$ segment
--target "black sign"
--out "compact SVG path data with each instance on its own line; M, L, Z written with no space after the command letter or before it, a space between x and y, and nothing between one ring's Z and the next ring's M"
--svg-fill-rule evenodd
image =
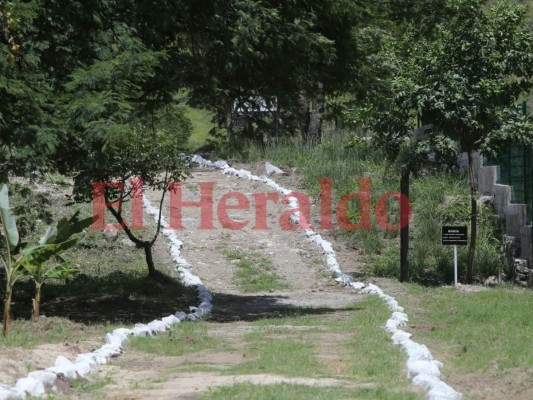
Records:
M467 226L442 226L442 245L467 245Z

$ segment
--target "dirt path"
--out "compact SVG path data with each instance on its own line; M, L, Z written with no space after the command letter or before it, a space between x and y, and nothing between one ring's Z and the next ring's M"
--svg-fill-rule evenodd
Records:
M215 182L214 196L215 212L214 230L205 230L197 229L200 219L200 209L188 207L184 209L183 224L187 229L179 234L185 244L183 251L184 257L194 265L194 272L202 279L214 296L213 303L217 305L212 316L216 320L249 320L270 310L288 306L297 307L318 307L341 308L353 302L353 295L334 283L326 273L321 255L315 246L304 237L301 231L289 231L281 228L279 218L287 209L285 205L268 202L267 225L270 229L254 229L255 214L252 193L273 193L266 185L225 176L217 171L197 169L183 189L183 201L197 201L199 194L196 182ZM223 254L236 251L246 255L255 254L269 259L288 286L286 290L261 292L247 295L235 284L236 266ZM228 215L235 221L251 221L243 230L224 229L217 218L216 210L221 197L228 192L238 192L250 199L252 209L228 211ZM170 208L167 201L163 209L176 213L176 209ZM156 200L152 193L147 193L150 199Z
M288 209L281 202L268 204L267 225L270 229L253 229L255 214L252 193L272 193L266 185L225 176L218 171L196 168L192 178L183 186L182 201L198 201L200 196L199 182L214 182L214 229L198 229L201 219L200 208L185 206L181 220L186 229L177 234L184 243L182 254L193 266L193 273L199 276L213 295L214 312L206 319L207 336L215 338L217 343L226 343L218 351L211 349L178 356L167 357L129 349L123 356L99 370L98 377L112 376L113 383L106 385L105 397L122 399L165 398L193 399L200 393L217 386L242 382L261 383L298 383L308 385L353 387L356 383L342 379L293 377L268 374L221 374L217 372L247 361L246 336L257 332L258 328L252 322L260 319L300 314L320 315L324 321L332 322L346 318L350 313L345 310L365 297L338 285L327 271L318 249L304 237L301 231L290 231L282 229L279 218ZM248 293L236 284L237 267L233 255L249 255L252 260L269 259L285 288ZM321 332L322 327L282 326L290 334L296 334L319 346L319 359L336 359L332 364L347 362L344 355L332 352L333 347L322 344L341 342L348 339L350 335ZM223 229L217 217L217 206L222 196L229 192L240 192L252 202L250 210L227 211L233 221L251 221L243 230ZM167 197L163 209L164 216L177 212ZM154 205L157 200L157 193L147 192L147 196ZM202 364L203 371L197 373L189 366ZM308 329L313 330L313 335L305 335Z

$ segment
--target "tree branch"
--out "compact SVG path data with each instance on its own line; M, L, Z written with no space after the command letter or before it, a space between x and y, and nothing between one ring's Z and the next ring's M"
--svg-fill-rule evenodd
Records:
M143 246L143 241L135 236L133 234L131 230L127 225L123 218L122 217L122 213L116 210L111 206L107 206L107 208L119 223L124 230L129 239L137 245L139 246ZM107 200L107 194L106 197L106 202Z
M161 196L159 207L159 212L156 232L151 242L152 246L154 244L159 234L161 227L162 212L163 204L166 192L168 191L168 168L166 168L165 171L165 175L163 188L163 192Z

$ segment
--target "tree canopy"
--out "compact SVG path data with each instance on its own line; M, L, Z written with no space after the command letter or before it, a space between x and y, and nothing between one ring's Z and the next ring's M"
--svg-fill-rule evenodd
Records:
M320 143L322 122L333 98L351 106L351 120L375 131L375 142L394 159L412 133L416 119L432 125L428 140L408 150L410 154L434 153L448 156L457 144L469 154L478 150L494 156L510 141L531 145L531 120L516 110L515 103L533 88L533 34L526 7L515 2L474 0L414 0L374 2L367 0L287 0L204 0L192 1L104 0L94 3L60 0L12 0L0 2L0 181L7 181L11 173L28 176L52 169L75 174L75 196L79 201L90 199L90 180L126 180L137 173L149 185L162 185L157 173L171 170L178 179L186 169L177 154L183 149L191 127L176 104L181 99L214 112L219 126L227 131L227 138L261 140L270 132L249 113L246 129L236 129L239 104L260 99L273 107L277 135L301 135L301 144L314 145Z
M417 117L430 127L428 139L411 151L426 148L438 154L452 154L458 150L468 153L472 202L471 235L467 281L472 280L476 238L477 192L472 163L472 152L481 151L486 155L494 156L511 143L520 143L526 146L533 145L531 116L524 115L516 106L519 99L533 89L533 29L527 18L527 6L501 1L487 7L486 1L447 0L438 2L418 1L410 3L417 15L422 15L422 22L411 16L402 16L395 28L398 37L384 50L392 60L387 98L379 97L383 104L370 107L371 124L377 132L377 142L393 155L397 154L404 140L412 135ZM425 21L430 15L432 21Z

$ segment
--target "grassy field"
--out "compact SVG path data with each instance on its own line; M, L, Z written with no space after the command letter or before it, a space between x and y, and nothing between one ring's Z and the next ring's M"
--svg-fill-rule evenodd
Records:
M214 322L182 323L167 333L154 338L132 338L127 345L128 350L164 357L229 352L243 353L243 361L223 369L201 361L175 365L167 372L213 372L222 375L268 374L290 378L337 379L347 382L337 387L281 383L262 385L239 383L215 389L198 396L205 400L234 399L423 399L424 394L412 387L406 377L404 352L392 346L383 326L391 313L380 299L372 297L343 310L341 318L333 318L331 312L302 309L282 317L255 320L237 336L213 335L228 328L226 324ZM459 291L451 288L427 287L413 283L401 285L393 281L377 278L387 292L395 296L411 318L406 329L414 334L414 340L427 345L435 357L445 363L443 379L470 399L533 398L530 377L533 372L532 320L533 292L510 286L497 289L470 287ZM117 326L141 321L146 322L196 303L195 293L176 282L163 283L147 280L142 251L130 246L123 233L115 240L106 239L101 232L88 230L81 237L78 246L64 256L79 266L80 274L66 282L51 282L44 288L42 310L46 317L37 323L28 322L33 287L28 281L16 286L13 333L9 340L0 339L0 350L16 347L30 349L45 343L67 343L86 338L99 338ZM315 150L298 149L295 145L245 148L241 158L255 162L266 159L284 167L295 168L305 179L303 188L316 195L318 177L333 177L337 196L358 190L353 177L368 176L372 178L374 198L397 189L398 175L394 166L383 162L383 157L367 147L346 148L341 141L327 141ZM439 228L443 222L461 223L468 215L466 186L462 176L427 172L412 181L412 198L415 212L412 255L414 271L430 271L428 284L449 279L451 252L439 245ZM397 235L377 230L370 232L357 232L345 241L366 255L366 274L388 276L397 274ZM235 278L245 292L261 291L274 285L278 289L288 288L277 276L275 267L257 255L226 251L225 255L239 269ZM490 223L490 209L481 209L480 271L493 273L498 266L498 242L491 242L498 234ZM50 211L55 219L75 212L64 196L69 184L63 177L55 177L42 185L50 189ZM115 381L111 375L88 382L72 383L74 391L98 397ZM155 252L158 269L172 275L173 266L161 239ZM90 205L77 206L84 215L90 215ZM199 111L196 118L205 122L206 114ZM146 235L153 228L147 219ZM207 124L196 133L205 131Z
M334 196L336 200L349 193L358 193L360 189L356 180L367 176L371 182L372 210L372 229L339 232L351 247L358 250L364 255L366 264L365 270L369 275L398 277L399 243L399 231L386 230L379 226L375 218L375 206L379 198L388 193L399 191L399 169L394 163L388 162L381 152L364 142L348 147L338 131L334 131L316 148L299 148L295 143L289 142L277 145L258 146L250 143L235 157L257 163L265 159L287 170L294 170L304 177L303 188L317 197L319 189L318 179L329 178L333 180ZM460 172L450 173L428 168L411 177L410 199L412 207L410 265L412 279L425 284L450 283L453 279L453 248L441 246L441 226L446 225L468 225L470 212L469 191L465 176ZM494 212L490 204L480 206L476 267L475 276L481 282L488 276L497 274L499 270L506 272L506 267L499 256L501 245L501 235L492 217ZM463 279L466 270L467 246L461 246L459 253L459 279ZM389 202L388 211L391 224L395 224L399 219L397 202ZM354 222L359 219L359 202L353 201L348 204L348 213Z
M466 392L468 399L530 399L533 395L533 389L530 384L530 377L533 372L533 346L531 342L533 323L531 312L533 305L533 291L524 289L513 288L456 290L452 288L429 288L409 283L396 296L400 303L405 306L410 317L410 323L406 329L414 334L415 340L425 344L430 348L434 356L445 364L444 375L446 382Z
M355 303L338 314L331 310L297 309L284 317L259 319L244 328L242 323L237 331L215 322L200 323L199 328L192 328L183 323L176 326L171 334L154 338L136 338L128 343L128 349L167 355L194 351L200 361L174 366L173 372L204 371L229 376L258 375L282 377L288 379L305 378L319 380L334 379L339 383L320 386L286 383L260 385L248 384L237 384L214 389L199 398L204 399L330 399L423 399L423 393L409 384L404 367L405 356L402 350L394 347L383 325L390 313L385 304L378 298L373 297ZM205 354L227 352L242 354L242 361L222 368L205 361ZM181 346L176 346L175 338L180 338Z
M206 144L206 140L210 138L209 131L216 126L212 121L213 113L206 110L198 109L183 105L185 116L191 120L193 127L192 133L188 141L188 146L191 151L193 151Z

